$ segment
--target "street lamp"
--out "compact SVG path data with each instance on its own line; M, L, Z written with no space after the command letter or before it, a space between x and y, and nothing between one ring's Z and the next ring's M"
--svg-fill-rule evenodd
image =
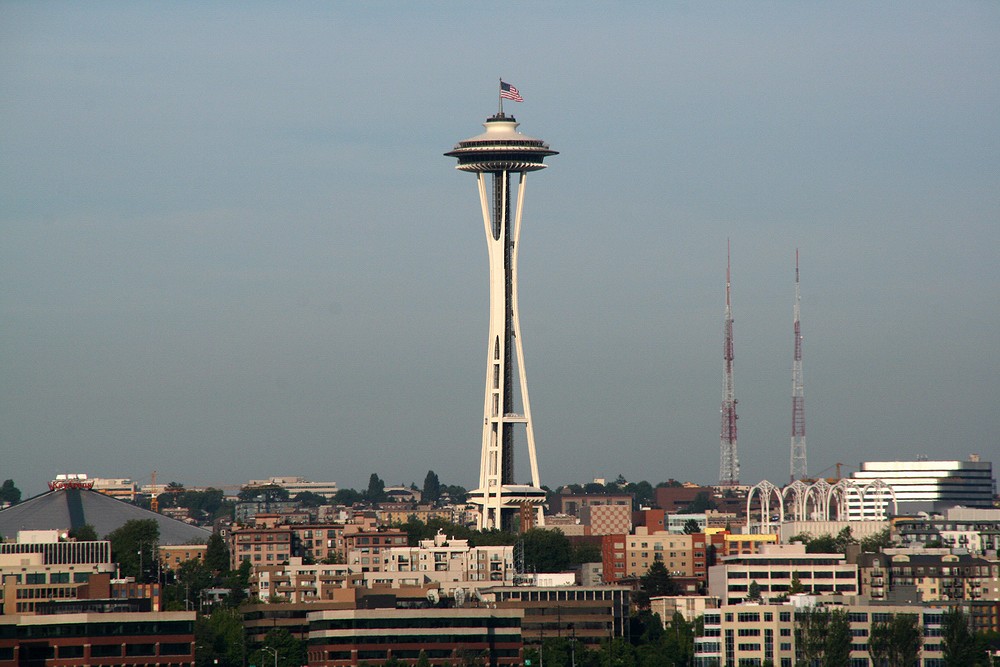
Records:
M274 648L266 646L262 647L262 651L269 651L273 653L274 657L274 666L277 667L278 663L278 651Z

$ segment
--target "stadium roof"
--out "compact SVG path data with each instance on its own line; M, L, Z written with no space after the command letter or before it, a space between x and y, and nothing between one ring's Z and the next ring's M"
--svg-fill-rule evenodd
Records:
M20 530L54 530L67 531L80 528L87 524L93 526L98 536L103 537L120 527L130 520L155 520L159 527L161 545L192 544L205 544L212 533L208 530L182 522L91 490L71 488L50 491L0 511L0 535L7 539L14 539Z

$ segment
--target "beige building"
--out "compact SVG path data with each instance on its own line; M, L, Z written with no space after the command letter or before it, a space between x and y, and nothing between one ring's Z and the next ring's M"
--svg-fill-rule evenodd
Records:
M668 624L676 613L680 613L686 621L693 622L708 611L720 608L720 599L710 596L703 596L691 595L689 596L656 596L650 598L650 608L651 612L658 615L664 624Z
M695 536L672 533L665 531L649 532L645 526L637 526L634 535L625 535L626 576L638 577L644 575L655 561L661 561L672 576L691 577L696 576L695 567ZM700 543L703 561L704 557L704 536L700 535Z
M134 501L139 490L139 485L129 478L90 478L89 481L93 483L92 490L106 495L124 500Z
M589 535L597 535L627 534L632 531L632 516L631 505L588 505L580 508L579 516L582 524L589 526Z
M242 561L246 560L255 566L288 562L292 554L293 533L289 526L275 528L234 528L230 534L230 548L231 568L236 569Z
M0 554L0 595L0 614L34 614L37 603L77 599L80 585L85 585L94 574L113 575L117 567L109 561L103 562L48 563L44 552L15 554Z
M791 667L802 662L801 649L796 646L795 627L812 609L823 610L840 609L847 613L852 637L851 641L850 662L845 667L867 667L871 664L868 643L872 624L889 622L894 614L912 614L918 616L917 623L923 630L919 662L920 667L929 667L942 664L941 630L943 609L926 606L880 605L851 605L816 606L818 599L803 595L795 604L766 605L762 604L734 604L705 612L703 634L695 639L695 667L750 665L761 665L769 662L777 667Z
M400 530L363 530L344 535L346 562L351 568L352 572L366 573L371 572L384 572L386 568L386 555L389 549L399 547L405 547L408 543L408 534Z
M203 544L190 544L186 545L161 545L158 549L160 561L163 568L172 570L176 569L183 563L190 560L196 560L203 563L205 558L205 553L207 549L207 545Z
M419 573L426 577L425 582L449 583L454 582L492 582L496 585L513 582L515 570L513 552L513 546L494 546L470 547L467 540L450 539L440 533L432 539L420 541L417 547L399 546L385 550L384 572L393 573Z
M805 592L821 595L855 595L859 592L858 583L858 565L847 563L843 554L807 554L804 545L796 543L789 545L762 545L761 553L722 557L720 564L709 567L709 593L722 599L723 604L737 604L743 602L749 594L751 585L755 582L759 588L761 596L765 601L788 594L792 581L797 578Z
M275 565L264 565L254 568L250 581L251 596L263 601L276 600L294 603L310 602L335 599L335 590L345 588L349 575L348 565L324 564L303 564L302 557L291 557L287 564Z

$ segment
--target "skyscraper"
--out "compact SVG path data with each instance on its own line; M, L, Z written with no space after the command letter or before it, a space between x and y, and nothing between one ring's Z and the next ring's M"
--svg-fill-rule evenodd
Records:
M479 528L512 530L518 512L530 522L543 518L539 507L546 497L540 483L525 371L517 302L518 288L517 261L527 172L544 169L543 158L557 154L544 142L519 133L517 120L501 111L484 122L485 132L460 142L446 155L458 159L457 169L476 174L488 250L490 273L490 312L479 487L470 493L470 501L481 506ZM515 483L514 428L522 426L525 432L531 479L528 485ZM512 174L517 174L517 188L513 219L511 215L511 197L514 186Z

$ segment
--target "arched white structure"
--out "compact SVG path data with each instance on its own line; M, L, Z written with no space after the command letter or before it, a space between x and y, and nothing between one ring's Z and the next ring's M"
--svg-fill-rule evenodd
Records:
M830 492L831 486L826 480L822 478L810 485L806 493L804 504L804 509L807 520L828 520L830 513Z
M863 504L863 491L856 481L844 478L838 481L830 490L831 519L833 519L832 513L835 508L836 512L836 520L844 521L848 521L852 520L850 515L849 508L851 505L851 497L853 496L858 504Z
M767 480L763 481L751 487L747 495L747 514L748 528L753 532L752 523L751 504L755 494L760 495L760 519L758 533L775 533L776 524L779 525L784 522L784 503L781 490ZM778 515L776 521L773 517L771 510L771 499L773 495L777 502Z
M804 521L808 519L806 511L806 502L810 486L801 480L795 480L782 489L782 494L786 508L794 521Z
M876 479L862 488L861 519L883 521L887 519L885 509L890 499L893 506L892 515L898 515L898 503L894 489L882 479Z

